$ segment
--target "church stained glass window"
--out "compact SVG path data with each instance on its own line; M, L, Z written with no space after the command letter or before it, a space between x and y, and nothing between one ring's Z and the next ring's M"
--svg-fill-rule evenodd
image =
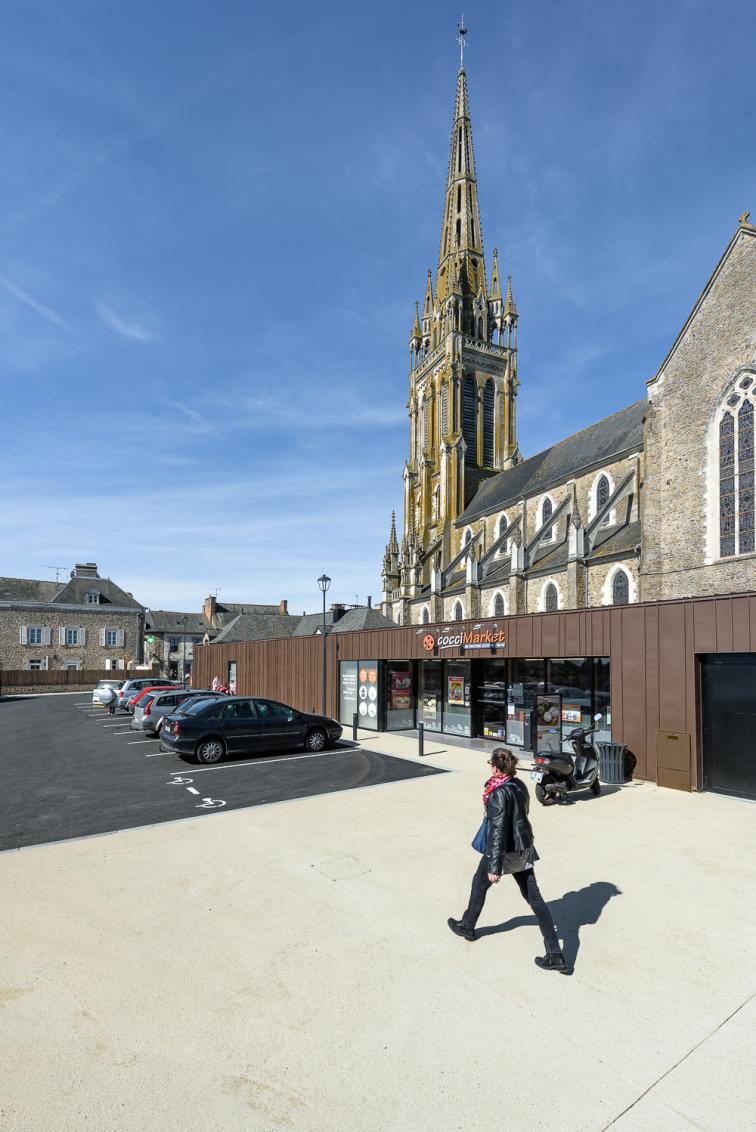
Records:
M455 603L454 610L454 614L453 619L458 621L463 619L463 609L461 604L459 601Z
M627 574L621 569L616 572L612 582L612 603L615 605L624 605L629 603L629 580Z
M735 554L735 498L734 465L735 439L734 417L731 412L726 412L721 419L719 429L719 468L720 508L720 556L731 556Z
M609 499L610 495L610 484L606 475L602 475L598 482L596 490L596 507L597 513L605 506ZM608 513L603 519L601 525L608 525L610 517Z
M550 518L553 512L553 505L549 497L545 497L542 503L541 510L541 521L542 525L546 524ZM544 530L542 538L547 540L553 538L553 528Z
M503 596L498 592L495 597L493 613L497 617L501 617L505 615L505 604Z
M483 458L485 466L492 467L494 462L494 407L495 403L494 384L490 379L485 384L483 403L484 425L484 451Z
M556 587L553 583L549 583L546 588L544 594L544 607L545 611L550 612L557 611L558 607L558 595Z
M745 400L740 408L738 415L738 547L739 553L754 552L754 407L751 401Z
M445 437L448 431L448 386L444 383L442 390L442 396L441 400L442 408L442 437Z

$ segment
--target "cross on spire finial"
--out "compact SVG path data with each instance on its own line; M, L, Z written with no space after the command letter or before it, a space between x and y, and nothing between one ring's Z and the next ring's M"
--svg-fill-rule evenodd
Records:
M464 51L467 46L466 37L468 30L464 23L464 16L462 13L462 18L458 26L459 35L457 41L460 48L460 70L464 70Z

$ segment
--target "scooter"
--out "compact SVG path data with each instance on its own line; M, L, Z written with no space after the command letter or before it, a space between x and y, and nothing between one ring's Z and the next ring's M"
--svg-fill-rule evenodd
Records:
M598 728L587 729L579 727L572 730L567 737L573 748L574 754L560 753L536 754L531 777L535 782L535 791L538 801L545 806L565 800L568 794L579 790L588 789L595 797L601 794L598 755L589 738ZM596 724L603 718L598 714L593 717Z

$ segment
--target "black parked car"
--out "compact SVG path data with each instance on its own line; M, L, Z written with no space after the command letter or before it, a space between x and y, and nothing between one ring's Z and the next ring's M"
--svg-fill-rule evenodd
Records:
M226 755L254 754L303 745L307 751L317 752L334 743L342 735L342 727L335 721L326 717L302 712L272 700L246 697L224 697L222 701L201 699L182 706L182 711L165 717L161 733L161 748L195 756L198 762L207 764L216 763Z

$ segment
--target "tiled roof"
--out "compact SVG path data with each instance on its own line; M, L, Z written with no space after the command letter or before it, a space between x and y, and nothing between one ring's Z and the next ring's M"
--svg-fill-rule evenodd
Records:
M363 606L350 609L333 625L333 633L352 631L391 628L396 628L396 623L386 617L378 610Z
M51 602L62 587L60 583L49 581L19 578L1 577L0 582L0 601L7 602L33 602L46 603Z
M277 612L265 614L239 614L222 629L213 639L213 643L224 643L286 638L294 635L299 618Z
M485 480L455 525L459 528L474 519L501 509L524 498L538 494L566 480L585 473L594 467L600 467L642 448L643 444L643 419L647 406L646 400L641 400L516 465Z
M161 633L177 632L181 634L186 633L198 634L202 635L211 628L202 614L194 612L183 613L177 611L155 610L148 610L145 619L145 627L148 632Z
M53 600L57 604L79 605L87 606L87 594L94 591L100 594L100 604L115 606L121 608L142 609L141 604L130 594L123 590L109 579L97 577L91 578L77 576L69 580L57 594ZM97 606L89 606L90 610Z

